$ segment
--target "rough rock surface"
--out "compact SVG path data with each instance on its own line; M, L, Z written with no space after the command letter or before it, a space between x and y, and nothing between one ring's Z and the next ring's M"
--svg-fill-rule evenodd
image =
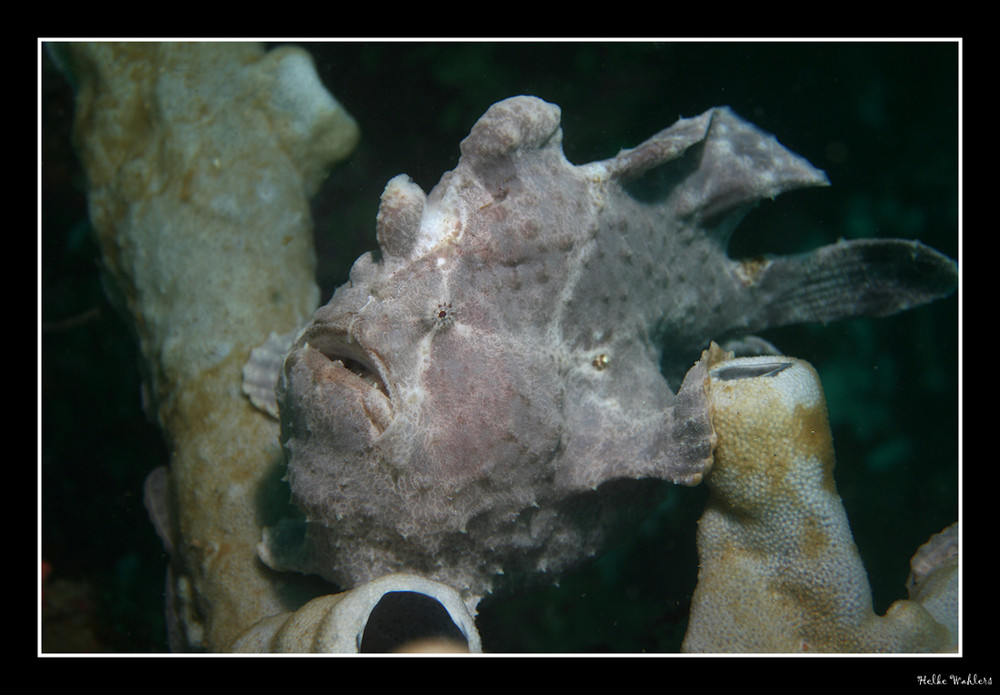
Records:
M172 557L167 589L171 645L175 649L220 649L260 618L286 610L297 591L291 582L268 571L255 556L261 521L271 503L281 509L286 500L268 500L263 493L281 459L275 422L254 408L241 394L242 369L252 347L261 344L271 331L290 331L308 317L319 301L308 200L334 162L346 157L358 139L357 125L320 83L308 53L290 46L267 52L257 43L94 43L51 45L50 50L74 82L77 92L75 140L88 177L90 217L102 250L108 289L133 322L144 361L148 413L162 425L172 453L169 475L155 471L147 486L150 509Z

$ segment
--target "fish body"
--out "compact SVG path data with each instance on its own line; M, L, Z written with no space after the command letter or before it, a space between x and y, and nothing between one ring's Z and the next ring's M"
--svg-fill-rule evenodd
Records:
M710 469L715 438L704 387L709 356L696 357L713 340L737 338L774 326L863 315L886 315L941 297L955 289L956 263L918 242L891 240L840 242L797 256L730 260L725 247L739 222L757 202L797 188L828 185L825 174L725 107L679 122L611 159L575 166L563 156L559 107L524 95L492 105L461 144L460 162L427 195L404 174L389 181L382 196L376 226L379 249L357 259L347 282L301 331L285 359L277 395L292 498L306 522L295 534L272 532L262 545L262 557L275 567L315 572L347 588L395 571L410 571L449 584L474 600L490 591L497 576L555 573L601 549L612 531L654 497L656 480L696 485Z

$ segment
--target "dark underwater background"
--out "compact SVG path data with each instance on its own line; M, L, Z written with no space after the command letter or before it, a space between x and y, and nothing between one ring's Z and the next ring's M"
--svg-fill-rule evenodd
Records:
M735 232L731 256L805 251L841 238L894 237L917 239L958 259L958 45L954 42L709 43L589 42L397 43L346 42L305 45L315 58L324 83L360 124L363 139L351 158L334 171L314 204L322 302L344 281L355 257L375 246L375 215L383 186L394 174L407 173L427 192L458 160L460 142L491 103L515 94L533 94L561 106L565 154L575 165L613 156L678 120L726 104L828 173L833 187L793 192L759 205ZM41 549L46 568L42 645L44 651L153 652L166 651L162 596L166 557L142 506L142 482L148 471L169 461L162 439L142 413L136 349L125 321L113 312L100 287L97 254L86 216L86 182L71 148L73 101L69 84L42 55L42 350ZM904 596L909 558L922 542L958 518L958 300L955 296L897 316L773 330L765 336L786 352L816 365L827 395L837 457L836 480L872 583L876 612ZM485 650L496 652L651 652L678 651L698 568L693 534L707 491L667 486L665 503L618 547L547 588L483 600L478 621Z

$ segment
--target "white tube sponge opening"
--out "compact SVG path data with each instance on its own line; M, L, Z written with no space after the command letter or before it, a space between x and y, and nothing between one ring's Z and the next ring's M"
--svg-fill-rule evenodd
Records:
M418 611L400 612L388 617L393 636L410 635L412 640L392 647L392 651L408 651L414 644L422 646L418 650L433 650L429 645L437 645L444 641L458 648L463 641L468 652L477 653L481 651L480 639L472 616L456 590L444 585L412 574L398 573L384 576L348 591L314 599L296 611L266 618L257 623L233 643L229 651L261 653L357 653L370 650L364 648L372 636L368 633L377 608L390 593L413 594L425 604L442 608L453 625L454 639L439 640L441 633L434 625L429 628L416 624L429 621L423 616L413 614Z

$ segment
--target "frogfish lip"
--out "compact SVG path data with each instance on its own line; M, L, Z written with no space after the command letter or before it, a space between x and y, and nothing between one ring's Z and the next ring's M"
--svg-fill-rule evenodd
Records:
M322 356L323 362L311 360L321 372L322 380L353 395L363 409L364 415L380 435L393 420L393 405L384 375L385 369L374 351L368 350L345 334L325 332L318 335L309 336L305 347Z

